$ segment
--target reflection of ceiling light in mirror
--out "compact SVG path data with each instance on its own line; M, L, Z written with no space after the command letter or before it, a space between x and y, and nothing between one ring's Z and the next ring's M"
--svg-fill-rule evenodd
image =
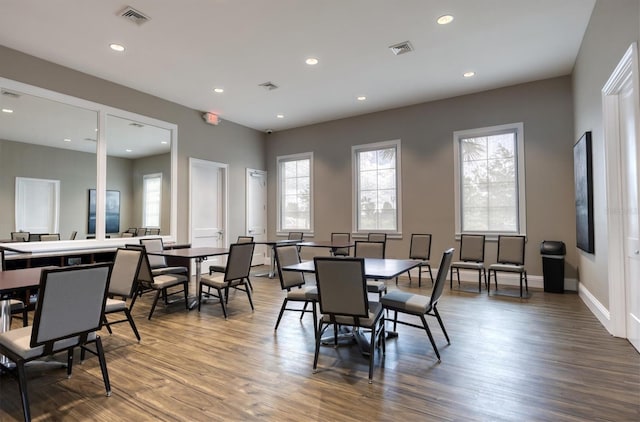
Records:
M168 141L161 141L161 144L166 144L164 145L168 144Z
M284 117L284 115L282 114L277 114L276 117L280 119L283 119Z
M114 43L112 43L111 45L110 43L110 48L115 51L118 52L123 52L125 49L126 48L122 45Z
M124 151L128 152L132 152L132 150L131 149L127 149Z
M64 142L71 142L71 139L67 138L63 139Z
M3 107L2 112L7 113L13 113L13 110L12 109L8 109L4 108Z
M366 96L358 96L357 99L359 101L364 101L366 100Z
M467 72L466 72L462 75L466 78L469 78L475 76L475 72L471 71Z
M316 58L307 58L305 61L306 64L310 65L314 65L318 64L319 60Z
M437 20L437 23L441 25L445 25L451 23L454 19L455 18L451 15L442 15L444 16L440 16Z
M214 88L214 92L219 93L223 93L224 91L224 89L222 88Z

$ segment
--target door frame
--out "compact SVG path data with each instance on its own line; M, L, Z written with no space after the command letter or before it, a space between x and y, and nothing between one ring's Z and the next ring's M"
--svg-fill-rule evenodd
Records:
M618 94L626 81L631 77L635 99L635 127L640 130L639 90L640 86L638 75L638 52L637 43L633 42L628 49L602 89L603 114L606 178L606 192L607 210L623 210L623 176L620 170L621 166L621 153L622 149L619 128ZM608 330L613 336L627 338L626 324L625 271L625 243L624 218L621 212L608 212L608 247L609 323Z
M228 164L221 163L192 157L189 157L189 193L188 204L189 208L188 217L188 240L190 244L193 241L192 236L192 211L191 206L194 193L192 189L192 177L193 179L192 169L194 165L199 165L209 167L216 168L222 171L223 182L222 185L223 192L222 194L224 203L222 208L223 216L222 220L223 224L223 234L224 238L223 243L225 248L229 246L228 237L228 215L229 217L228 206L229 202L228 197Z
M245 233L249 236L253 236L249 232L250 221L249 220L249 207L250 203L249 199L250 193L250 179L252 176L252 174L259 174L264 177L267 182L267 171L263 170L254 169L246 168L246 177L245 190L246 194L245 205L246 209L245 216ZM267 238L268 214L268 189L265 183L265 207L266 219L264 227L265 229L264 237ZM264 262L261 264L268 264L269 251L266 245L261 245L265 248L265 253L263 258ZM254 259L256 254L254 250ZM251 264L254 265L261 265L259 264Z

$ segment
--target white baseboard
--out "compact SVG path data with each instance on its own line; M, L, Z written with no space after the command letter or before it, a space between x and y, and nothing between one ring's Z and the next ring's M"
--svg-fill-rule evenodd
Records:
M519 286L519 274L499 273L498 281L499 285L515 286ZM478 272L470 270L461 270L460 275L461 281L468 282L478 282ZM544 289L544 280L542 276L530 275L527 278L529 287ZM571 291L578 291L578 281L575 279L564 278L564 290ZM437 273L437 269L433 269L434 277ZM454 280L458 279L454 274Z
M578 292L580 297L585 304L607 330L609 333L613 334L611 329L611 325L610 314L607 308L595 298L591 292L583 285L585 284L580 283Z

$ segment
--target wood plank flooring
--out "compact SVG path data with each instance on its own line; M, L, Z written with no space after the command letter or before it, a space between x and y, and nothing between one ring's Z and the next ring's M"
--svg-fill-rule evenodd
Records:
M438 363L425 333L415 328L398 326L399 337L387 341L386 357L376 356L373 385L367 384L368 363L354 346L322 347L317 374L312 373L314 339L311 315L300 321L298 313L286 312L277 333L273 329L283 295L276 279L253 277L255 312L251 312L246 296L241 292L232 293L228 307L229 319L225 321L219 304L203 304L202 311L185 311L182 304L158 307L151 322L146 319L152 295L144 295L135 306L133 313L143 340L139 344L127 324L116 324L113 336L102 330L113 394L106 398L97 360L94 356L74 366L73 377L67 380L65 370L35 366L28 369L31 409L34 420L62 421L466 421L640 421L640 356L626 340L611 337L575 294L551 294L533 290L531 299L505 298L446 290L439 308L452 342L448 346L434 318L429 320L443 359ZM22 420L22 414L17 382L5 374L0 379L0 421ZM408 288L408 281L401 278L399 288L429 294L431 285L427 280L422 289Z

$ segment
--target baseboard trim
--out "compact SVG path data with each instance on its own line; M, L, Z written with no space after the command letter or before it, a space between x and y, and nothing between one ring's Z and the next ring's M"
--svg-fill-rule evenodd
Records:
M578 288L579 288L578 292L579 296L585 304L612 336L610 313L608 309L600 302L597 299L584 285L583 283L579 283Z
M499 285L515 286L519 286L519 275L506 273L499 273L498 280ZM477 271L467 270L461 270L460 275L461 281L468 282L473 282L477 283L478 279L478 275ZM529 287L544 289L544 280L542 276L536 275L529 275L527 278ZM564 290L571 291L578 291L578 283L577 279L564 278ZM433 269L434 275L437 273L437 269ZM454 281L458 278L454 276Z

